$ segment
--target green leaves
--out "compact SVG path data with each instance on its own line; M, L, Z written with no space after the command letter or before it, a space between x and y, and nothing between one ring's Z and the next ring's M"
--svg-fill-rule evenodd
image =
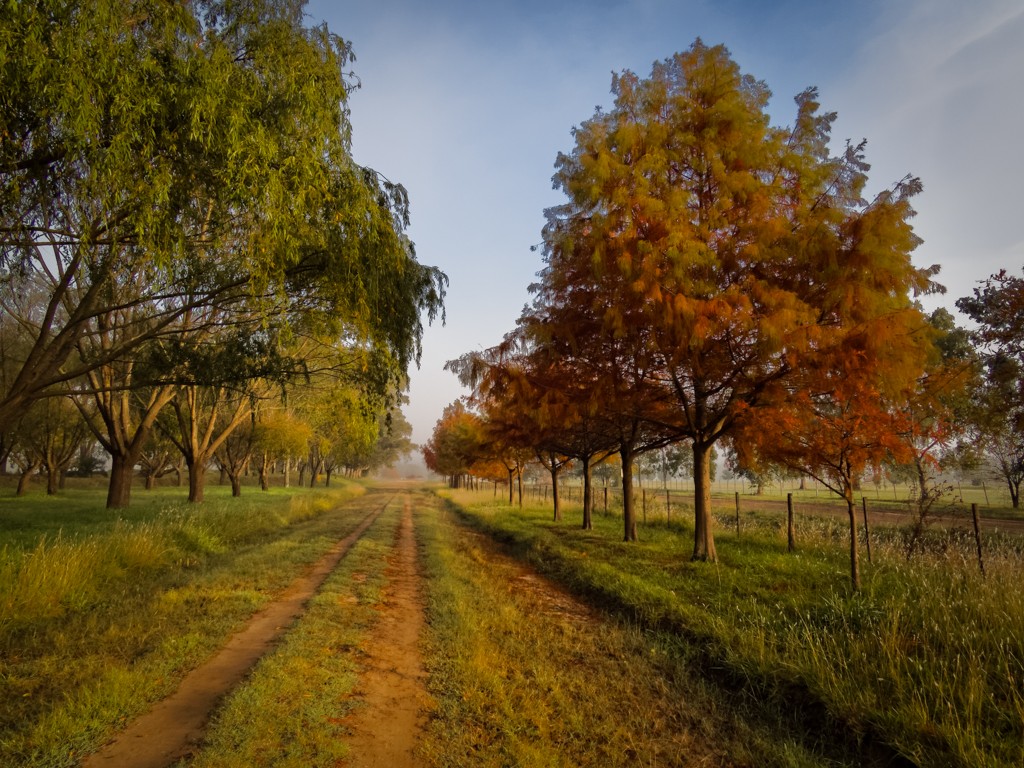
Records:
M324 27L304 27L304 3L295 0L177 3L99 0L59 3L37 0L20 4L0 25L0 275L11 283L7 300L30 283L45 292L44 310L24 319L33 353L11 387L0 393L0 421L54 384L105 362L84 359L78 369L62 370L76 342L103 313L145 307L154 319L143 332L122 336L106 358L134 352L193 311L220 313L223 324L283 322L342 344L364 346L387 358L391 385L403 385L409 364L419 360L424 313L431 322L442 310L447 277L437 269L420 265L406 236L409 200L404 188L353 162L348 111L350 44Z

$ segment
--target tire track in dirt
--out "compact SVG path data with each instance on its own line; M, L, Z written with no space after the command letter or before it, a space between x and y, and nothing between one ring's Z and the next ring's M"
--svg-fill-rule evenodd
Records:
M239 684L260 658L268 652L291 625L304 611L308 601L351 548L391 503L393 496L378 509L367 515L355 530L339 541L275 600L253 616L245 627L230 638L214 656L188 674L174 693L157 703L147 712L137 718L113 740L83 762L81 768L165 768L191 752L201 741L211 712L223 697Z
M380 616L364 646L366 670L354 694L365 704L345 721L352 733L348 741L350 756L346 765L350 768L415 768L420 765L413 752L426 725L429 696L426 689L426 674L419 646L420 637L425 623L422 575L418 564L411 503L406 497L402 520L386 570L387 585Z

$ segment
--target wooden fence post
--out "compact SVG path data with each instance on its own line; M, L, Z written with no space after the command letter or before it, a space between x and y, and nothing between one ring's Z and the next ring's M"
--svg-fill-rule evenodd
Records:
M871 543L866 497L862 495L862 505L864 525L866 550L869 564L872 562Z
M735 511L736 515L735 519L736 529L736 534L738 538L740 534L740 494L737 490L735 493Z
M985 572L983 560L982 541L980 531L980 523L978 511L978 505L972 502L971 507L974 531L976 540L978 562L981 573L985 577Z
M793 501L793 495L791 492L787 494L787 537L788 551L791 552L795 551L795 533L794 524Z

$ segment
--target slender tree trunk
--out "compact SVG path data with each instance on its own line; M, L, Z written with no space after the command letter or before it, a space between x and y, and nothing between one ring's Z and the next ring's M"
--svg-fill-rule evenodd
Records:
M919 489L918 500L919 498L919 510L922 514L927 508L928 500L928 495L927 478L923 460L920 455L916 455L914 461L918 477Z
M624 542L634 542L638 540L637 527L633 506L633 480L632 476L633 470L634 453L631 447L621 447L620 452L622 475L623 508L624 528Z
M857 531L855 507L852 487L848 487L846 493L846 501L848 508L848 512L850 527L850 554L851 582L854 591L859 591L861 587L857 541Z
M552 483L553 513L553 519L557 522L562 520L559 498L558 477L559 479L560 469L556 467L554 458L552 458L552 463L550 471L551 475Z
M692 560L696 561L717 562L717 556L712 529L711 506L710 455L712 444L693 441L695 497L694 502L695 526L695 536Z
M291 458L289 457L285 459L284 472L284 487L289 489L290 485Z
M522 476L523 474L522 465L517 464L517 469L516 473L517 477L518 497L518 505L521 510L523 507L523 493Z
M1012 509L1019 509L1020 503L1020 481L1015 481L1008 477L1007 479L1009 491L1011 499Z
M241 473L229 473L228 472L232 489L232 497L241 497Z
M331 478L333 470L329 469L325 471L325 487L330 487Z
M508 468L509 482L509 504L511 507L514 503L514 486L515 468Z
M593 530L592 515L592 470L589 456L582 459L583 465L583 513L582 530Z
M145 490L150 491L154 488L156 479L155 475L151 473L147 473L145 476Z
M268 476L269 472L269 457L267 453L264 453L258 467L258 475L260 486L262 491L269 491L269 480Z

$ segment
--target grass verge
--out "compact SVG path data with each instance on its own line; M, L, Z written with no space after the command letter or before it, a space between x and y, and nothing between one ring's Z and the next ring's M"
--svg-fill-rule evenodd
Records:
M685 526L646 526L640 545L619 542L621 520L596 516L594 532L578 531L572 522L552 523L548 509L528 508L521 512L470 494L456 494L467 520L579 594L651 628L661 628L686 643L713 673L711 677L773 707L791 712L791 727L846 742L866 762L876 758L930 766L1012 766L1024 764L1024 593L1018 588L1023 573L1017 543L991 538L986 564L987 577L980 576L963 537L940 538L927 554L906 559L899 533L877 535L872 566L865 564L864 591L852 595L847 588L843 524L833 520L802 521L799 552L787 555L784 542L774 531L745 531L741 537L719 533L719 565L689 563L693 531Z
M427 766L459 766L691 766L696 765L809 766L861 764L823 736L792 731L785 715L744 694L729 693L698 669L704 656L677 635L594 613L542 583L520 563L500 554L492 541L457 524L460 515L437 500L434 512L419 519L428 587L428 632L426 658L436 710L419 753ZM487 529L497 531L501 523L488 519ZM473 511L473 520L485 520L480 511Z

